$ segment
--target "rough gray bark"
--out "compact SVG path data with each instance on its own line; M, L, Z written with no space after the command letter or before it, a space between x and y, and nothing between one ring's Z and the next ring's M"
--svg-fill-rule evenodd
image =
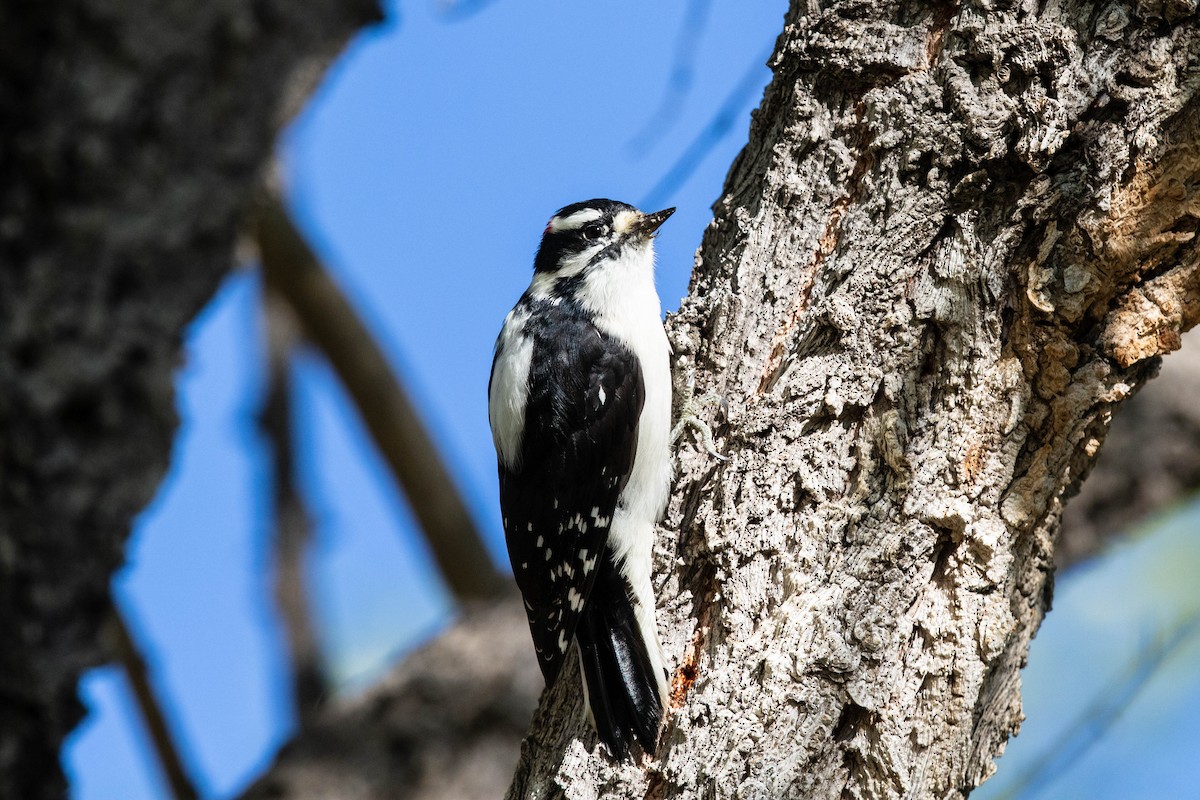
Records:
M509 797L962 798L994 770L994 760L1020 721L1019 670L1052 594L1053 550L1063 499L1088 470L1115 410L1150 374L1200 314L1200 281L1194 237L1200 215L1197 86L1200 39L1191 4L796 2L771 64L776 72L701 248L689 298L670 324L679 378L694 372L697 393L718 392L728 409L715 423L724 463L697 452L687 453L658 552L664 644L677 665L673 702L656 759L618 766L603 757L584 721L570 671L542 698Z
M231 262L234 240L278 128L351 32L380 15L375 0L239 0L126 3L92 0L57 3L17 0L0 4L0 412L0 796L33 800L64 795L57 746L82 714L74 689L81 672L106 657L100 637L111 573L119 566L131 519L150 499L167 465L175 423L172 388L183 326L210 296Z

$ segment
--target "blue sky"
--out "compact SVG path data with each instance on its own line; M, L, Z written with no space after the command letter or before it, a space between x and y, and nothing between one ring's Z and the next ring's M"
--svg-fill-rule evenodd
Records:
M493 341L504 315L528 282L534 250L546 219L562 204L601 195L641 205L682 158L699 164L662 204L680 208L659 236L659 291L667 311L685 294L694 254L732 158L745 142L750 114L770 74L763 64L781 26L784 0L751 3L669 0L658 3L491 2L459 20L432 3L406 3L384 24L355 40L281 144L292 210L411 388L498 560L502 560L492 445L486 422L486 385ZM137 524L115 591L141 636L192 772L208 797L230 797L260 770L293 728L281 651L266 575L266 457L253 422L262 391L257 282L250 271L237 271L192 326L178 388L182 423L168 480ZM296 358L303 488L319 524L311 578L325 650L340 684L351 692L446 623L452 608L408 513L330 371L310 353ZM91 712L63 755L78 800L138 800L165 797L118 671L107 667L88 674L80 690ZM704 9L707 23L688 47L691 86L668 117L657 114L678 67L675 53L691 7ZM1035 645L1034 660L1067 617L1073 576L1060 583L1060 606ZM1031 718L1018 745L1033 731L1038 707L1054 708L1029 676ZM728 131L698 160L695 142L713 125ZM1105 793L1103 780L1088 797L1130 797ZM1078 633L1067 651L1085 652Z

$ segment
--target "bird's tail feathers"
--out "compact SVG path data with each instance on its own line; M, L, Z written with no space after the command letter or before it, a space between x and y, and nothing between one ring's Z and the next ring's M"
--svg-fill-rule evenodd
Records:
M576 634L588 703L599 738L617 759L626 758L635 739L645 753L655 752L659 727L663 713L663 702L660 692L661 676L656 676L656 667L639 627L635 610L626 593L622 592L625 601L590 602L582 615ZM650 632L654 639L650 646L657 646L657 632Z

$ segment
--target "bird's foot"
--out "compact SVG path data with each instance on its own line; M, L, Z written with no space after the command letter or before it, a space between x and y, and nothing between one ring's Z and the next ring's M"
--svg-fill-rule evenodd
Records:
M693 430L704 450L716 459L723 461L728 459L717 451L711 427L699 417L698 412L703 406L722 402L723 398L713 391L697 399L694 395L694 376L689 375L680 407L679 417L670 434L670 441L673 446L684 436L688 429Z

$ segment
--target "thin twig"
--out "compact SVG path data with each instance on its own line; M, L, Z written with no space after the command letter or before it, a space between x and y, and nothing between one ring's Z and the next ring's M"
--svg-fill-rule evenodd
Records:
M722 139L731 132L743 108L750 102L761 83L762 68L772 53L770 48L760 54L743 75L709 122L667 172L647 194L641 204L641 208L657 208L666 204Z
M1187 616L1158 642L1146 648L1129 667L1125 674L1098 694L1093 702L1060 737L1000 795L1006 800L1034 797L1053 781L1065 774L1110 730L1120 717L1132 704L1140 692L1171 656L1178 652L1191 636L1200 631L1200 607Z
M122 611L114 597L108 626L114 655L121 666L135 699L142 720L157 757L158 763L168 784L174 800L197 800L199 793L189 776L181 758L177 744L170 731L164 714L149 680L147 665L135 641Z
M689 0L677 39L671 72L667 88L658 107L643 127L629 142L629 148L634 155L642 155L654 145L677 119L684 100L693 82L695 69L694 64L699 49L698 44L707 22L712 0Z
M305 571L305 560L312 537L313 522L297 485L294 439L295 430L291 399L291 357L301 337L290 307L268 286L263 292L263 322L265 331L268 386L259 417L259 425L270 443L272 454L274 525L273 550L274 592L290 656L293 695L298 718L304 724L310 721L328 693L329 681L323 665L319 643L313 624Z
M340 378L410 504L445 579L456 596L463 599L495 596L505 586L459 493L409 397L375 341L335 282L327 273L294 226L276 193L261 200L257 215L257 236L265 282L289 302L310 341L323 352Z

